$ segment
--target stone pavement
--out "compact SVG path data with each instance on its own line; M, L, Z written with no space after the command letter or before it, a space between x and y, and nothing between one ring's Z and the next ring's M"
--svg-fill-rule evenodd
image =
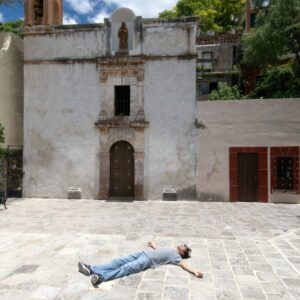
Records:
M183 300L240 299L261 299L278 300L300 299L300 205L242 203L164 202L112 202L89 200L57 200L22 199L8 201L8 210L0 209L0 300L35 299L68 299L139 300L146 299L150 300L171 299ZM204 279L198 279L174 266L166 266L122 279L102 284L99 289L94 289L90 283L89 278L77 272L77 263L79 259L87 263L104 263L116 257L143 249L149 240L155 240L162 246L174 246L185 241L193 247L193 256L189 263L205 275Z

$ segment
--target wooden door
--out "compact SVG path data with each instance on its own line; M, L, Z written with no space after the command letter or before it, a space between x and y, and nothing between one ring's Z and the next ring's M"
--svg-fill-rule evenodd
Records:
M125 198L134 198L134 149L129 143L122 141L116 143L111 147L110 154L110 197Z
M238 156L238 201L245 202L257 202L258 200L258 153L239 153Z

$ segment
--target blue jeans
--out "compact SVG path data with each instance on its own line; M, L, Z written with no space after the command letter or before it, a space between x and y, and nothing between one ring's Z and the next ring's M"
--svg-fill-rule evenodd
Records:
M96 265L90 267L93 273L96 274L101 275L104 281L108 281L126 276L133 274L138 273L151 268L151 262L144 252L135 253L131 255L123 257L113 260L108 264Z

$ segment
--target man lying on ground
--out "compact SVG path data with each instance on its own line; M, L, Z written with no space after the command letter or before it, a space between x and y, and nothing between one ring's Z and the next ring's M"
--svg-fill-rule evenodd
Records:
M191 258L191 249L186 245L177 246L175 250L168 248L159 248L155 242L149 242L148 247L152 248L123 257L113 260L107 264L95 265L91 266L80 262L78 264L79 272L87 276L91 276L91 282L96 289L101 283L126 276L138 273L146 270L150 268L155 268L164 265L170 264L179 266L184 270L199 278L203 278L203 274L195 270L182 261L184 259Z

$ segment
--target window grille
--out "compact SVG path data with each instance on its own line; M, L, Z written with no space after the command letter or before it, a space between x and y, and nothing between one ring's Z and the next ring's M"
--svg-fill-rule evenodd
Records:
M200 83L199 86L199 95L208 95L209 93L209 83Z
M214 58L214 53L212 52L202 52L202 60L200 65L200 69L201 68L205 70L212 70L212 62Z
M129 116L130 114L130 86L115 86L115 115L118 116Z
M276 184L277 190L293 190L294 188L294 172L293 168L294 164L294 158L292 157L277 157L276 162Z

